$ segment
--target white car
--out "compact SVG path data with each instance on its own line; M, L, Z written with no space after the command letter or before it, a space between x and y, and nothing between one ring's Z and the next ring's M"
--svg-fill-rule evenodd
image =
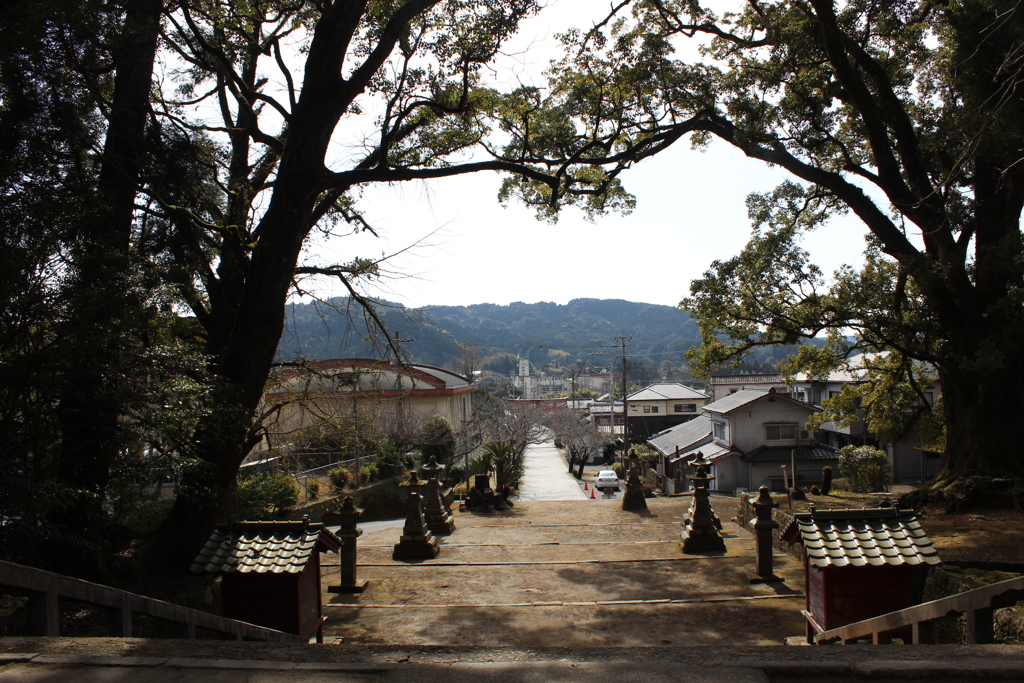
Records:
M601 470L594 481L594 487L600 491L604 492L609 491L618 491L619 487L619 481L616 473L612 470Z

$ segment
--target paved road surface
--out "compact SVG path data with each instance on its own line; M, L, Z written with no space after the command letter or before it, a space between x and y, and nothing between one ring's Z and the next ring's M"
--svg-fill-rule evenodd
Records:
M519 500L541 500L545 501L587 499L586 495L575 478L567 472L567 464L552 442L547 442L537 445L528 445L524 457L525 472L520 487Z

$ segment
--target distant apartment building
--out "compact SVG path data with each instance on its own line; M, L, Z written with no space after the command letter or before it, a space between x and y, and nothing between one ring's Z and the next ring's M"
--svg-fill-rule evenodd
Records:
M571 386L571 381L561 377L550 377L543 373L531 373L529 361L524 359L519 361L519 373L515 381L515 385L522 393L523 398L529 400L535 400L546 394L552 394L569 393Z

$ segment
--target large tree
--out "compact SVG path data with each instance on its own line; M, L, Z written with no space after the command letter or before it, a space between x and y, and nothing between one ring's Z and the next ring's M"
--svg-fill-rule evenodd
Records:
M1024 265L1020 225L1024 194L1024 98L1020 97L1024 60L1024 7L1014 1L900 2L809 0L748 1L738 13L718 16L710 8L687 0L626 0L598 27L566 36L570 55L553 69L550 93L535 93L535 106L505 124L514 136L509 153L529 152L538 170L560 170L560 187L511 178L504 187L553 215L560 203L575 202L597 211L630 204L618 180L627 167L687 137L698 146L716 138L736 147L750 158L785 169L794 179L772 192L749 200L756 234L741 257L714 264L683 304L697 313L707 345L698 358L707 365L735 358L758 344L792 343L828 330L832 343L819 353L805 352L803 361L820 372L841 362L850 330L862 349L895 353L890 367L912 380L913 368L932 367L939 376L946 430L944 469L936 484L946 484L968 474L1024 476L1024 461L1014 449L1016 418L1024 412ZM797 244L806 230L828 230L829 217L850 212L866 226L869 246L865 265L826 279ZM702 57L687 61L676 51L690 40L703 44Z
M177 4L164 16L167 78L153 120L155 164L147 180L144 233L160 234L176 287L202 329L216 396L213 415L195 435L196 455L181 473L174 509L151 547L186 563L227 506L240 462L260 437L256 413L283 329L285 300L298 276L338 277L355 297L357 278L375 276L376 263L355 258L346 263L303 262L301 257L314 229L329 234L340 225L356 230L372 229L357 208L359 188L367 184L431 179L484 170L522 172L554 186L557 182L511 158L491 159L487 142L495 112L515 100L483 85L484 70L523 18L538 10L535 0L296 1L264 0L253 2L199 0Z

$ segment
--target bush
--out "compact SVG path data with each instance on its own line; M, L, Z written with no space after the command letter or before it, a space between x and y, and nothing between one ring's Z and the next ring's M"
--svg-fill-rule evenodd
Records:
M363 484L377 480L379 478L380 474L378 467L376 463L371 463L360 468L360 477Z
M315 499L319 497L321 486L319 481L310 477L306 482L306 486L309 497Z
M617 463L612 466L612 469L616 474L620 481L624 481L626 471L624 467L621 463Z
M258 520L275 519L283 517L298 504L300 491L291 475L260 473L241 479L238 483L235 511L236 516L243 520Z
M348 486L351 479L350 473L343 467L339 466L329 471L328 476L332 484L336 490L341 491L347 486Z
M833 493L838 492L848 492L852 491L851 485L847 479L840 477L832 480L832 486L830 491Z
M846 446L838 451L840 470L853 492L862 493L884 491L888 491L893 482L893 470L892 465L886 453L869 446L856 447L852 446Z

